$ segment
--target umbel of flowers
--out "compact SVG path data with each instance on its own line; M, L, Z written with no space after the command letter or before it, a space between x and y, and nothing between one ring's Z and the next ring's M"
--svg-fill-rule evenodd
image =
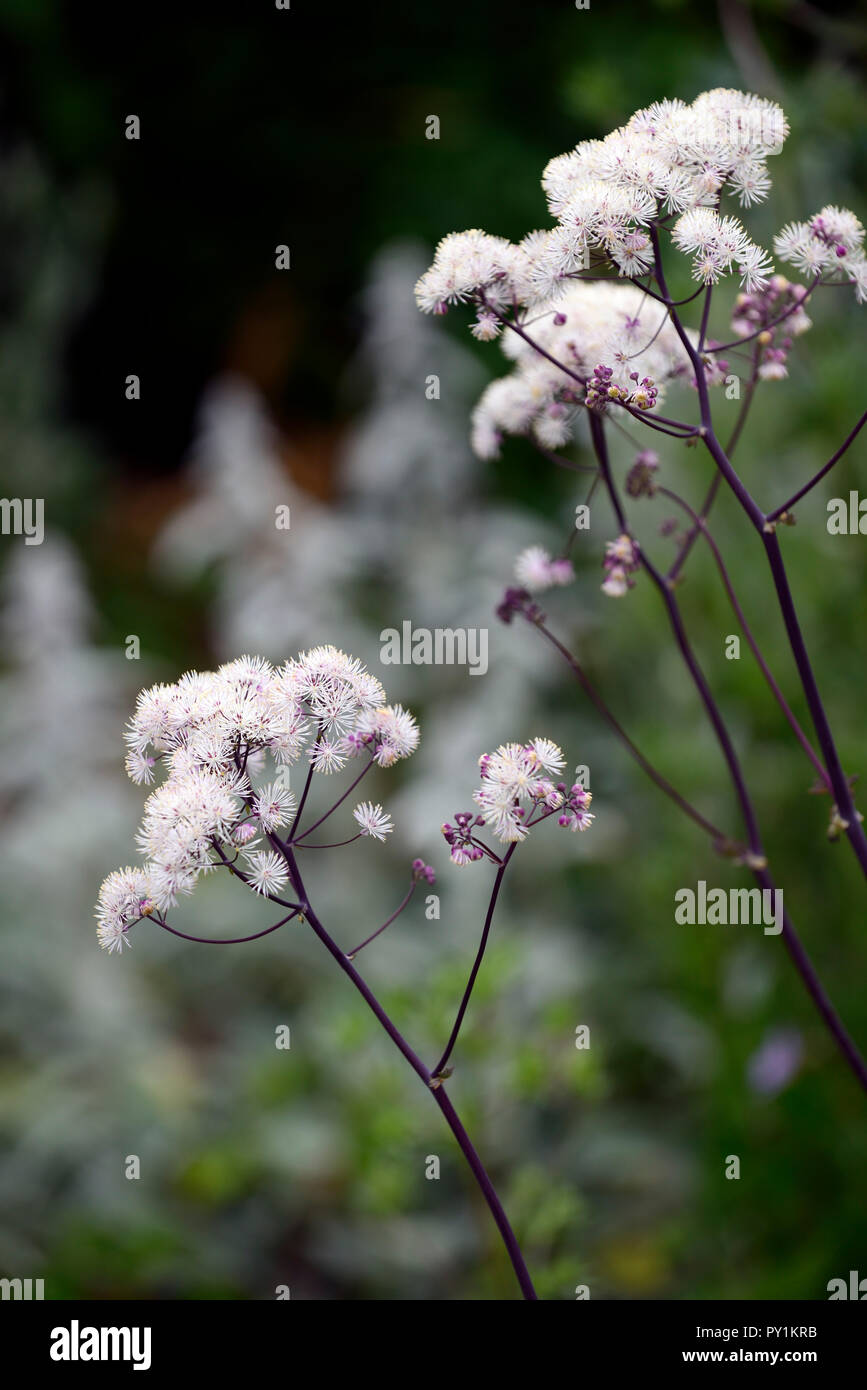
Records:
M503 351L516 363L513 373L487 387L473 419L473 444L482 458L496 455L503 434L532 434L544 447L555 448L570 440L578 405L597 405L604 396L649 412L662 403L667 382L692 375L688 353L666 310L638 283L654 269L657 237L690 258L692 277L704 288L736 274L741 290L738 336L745 336L763 297L799 304L809 289L775 276L771 254L752 239L739 217L721 210L727 196L746 210L767 198L771 185L768 160L781 150L790 127L776 103L740 91L718 88L701 94L691 104L666 99L638 112L603 140L588 140L548 162L541 179L554 226L531 232L517 244L477 229L447 235L438 246L434 262L416 285L417 304L426 313L444 314L455 303L472 303L477 315L472 331L481 341L497 338L507 323L517 331L503 336ZM854 213L828 205L807 221L788 224L774 240L776 255L813 281L851 284L860 303L867 299L867 269L863 227ZM760 375L768 380L781 376L788 344L776 341ZM790 314L780 338L803 331L810 322L804 314ZM710 383L723 379L725 362L710 357L704 364ZM688 329L689 345L697 347L700 335ZM532 342L523 334L532 325Z
M548 739L535 738L526 744L502 744L495 752L483 754L479 761L481 785L472 795L481 813L462 812L455 815L455 824L445 823L441 830L450 848L452 861L459 865L478 861L491 853L478 837L478 829L488 826L496 839L505 844L515 844L526 839L531 828L558 811L559 826L575 831L587 829L595 817L588 810L592 797L579 783L567 788L566 782L551 780L565 767L565 759L559 747Z
M771 190L769 159L781 149L789 127L780 107L757 96L722 88L703 93L691 103L664 100L638 112L604 139L585 141L548 163L541 180L554 226L532 232L517 245L475 229L445 236L415 291L420 310L440 314L465 301L477 314L471 331L482 341L500 337L513 371L487 387L473 414L472 441L480 457L495 457L505 435L522 435L553 465L593 476L560 557L534 545L518 554L514 579L496 612L508 624L517 613L537 628L560 655L588 698L647 776L708 836L715 849L751 872L762 892L777 892L745 768L717 697L693 647L678 590L693 546L706 545L750 652L817 780L809 790L830 796L829 838L845 837L867 879L867 833L831 726L797 610L778 529L795 523L794 509L838 464L867 424L864 410L829 459L788 498L764 505L731 459L763 386L786 379L792 342L811 326L805 304L820 288L849 287L860 304L867 300L866 231L854 212L829 204L805 220L788 223L774 238L773 253L804 277L798 284L775 269L771 253L753 240L741 218ZM636 746L589 677L579 658L547 625L538 596L573 581L576 533L589 528L589 501L598 484L614 515L617 535L604 546L602 592L621 599L633 589L639 569L662 601L669 631L718 744L739 812L740 831L722 830L679 792ZM766 553L774 594L815 734L815 746L799 722L756 639L708 519L724 482ZM616 430L634 446L633 429L692 450L693 475L709 457L715 472L702 500L682 496L664 472L658 452L640 446L622 482L612 446ZM867 1093L867 1064L833 1007L787 911L782 922L783 943L843 1057ZM654 544L636 538L632 503L656 499L677 510L660 521L658 534L675 542L674 560L660 569ZM725 442L717 433L713 386L728 378L728 352L735 353L744 390L731 434ZM729 341L715 338L712 325L720 303L716 286L737 276L737 290L722 301L730 318ZM663 415L666 386L678 380L694 393L685 410ZM668 262L687 257L695 289L676 298ZM582 417L587 423L590 463L563 456ZM448 830L453 851L472 859L471 817ZM526 826L517 804L507 818L511 834ZM682 311L692 304L696 327L687 324Z
M263 895L279 894L289 878L286 860L269 837L292 823L296 813L295 799L280 779L281 770L302 760L312 772L328 775L359 758L386 768L414 752L420 736L414 718L399 705L387 705L381 683L356 660L328 645L311 649L276 669L259 657L243 657L212 672L189 672L173 685L160 684L142 692L126 733L128 773L136 783L153 783L157 769L165 770L165 781L148 797L136 842L146 861L141 867L119 869L103 882L97 907L100 943L111 951L121 949L134 922L173 907L179 897L191 893L200 877L240 858L247 884ZM362 801L353 811L359 835L383 839L393 825L381 806Z
M361 800L352 811L356 834L332 843L311 842L307 837L331 818L373 767L387 768L414 752L420 738L416 722L400 705L387 705L381 684L357 661L331 646L319 646L276 668L259 658L245 657L207 673L189 672L176 683L143 690L126 733L128 774L138 783L151 784L161 768L166 778L148 797L137 842L146 862L112 872L102 884L96 909L99 941L109 952L121 952L134 925L145 920L190 941L231 946L255 940L296 920L306 923L364 1000L405 1060L434 1096L494 1217L525 1299L536 1299L530 1274L498 1195L445 1089L452 1057L487 946L499 890L512 855L532 826L556 814L562 827L583 831L590 824L589 793L551 780L566 764L561 750L547 738L505 745L480 760L482 786L474 794L483 815L458 814L456 833L444 828L456 864L486 858L497 869L475 959L448 1041L438 1061L429 1068L404 1037L354 963L360 952L377 940L408 906L419 883L434 884L434 869L419 857L411 861L409 889L386 921L349 950L341 947L316 915L299 864L302 850L335 850L362 838L383 840L394 827L380 804ZM192 892L199 878L223 869L254 893L285 910L279 921L244 938L192 937L168 924L166 915L179 898ZM337 772L354 761L361 769L328 809L305 827L303 818L315 779ZM307 768L298 804L280 778L281 769L299 762ZM479 834L489 821L495 840L507 846L502 857Z

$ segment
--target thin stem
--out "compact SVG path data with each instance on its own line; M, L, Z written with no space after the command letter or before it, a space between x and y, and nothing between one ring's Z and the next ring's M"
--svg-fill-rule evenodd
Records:
M311 759L298 807L287 838L291 841L302 814L310 790L315 769L315 765ZM314 750L318 745L324 733L324 725L319 723L316 739L314 743Z
M845 772L842 767L800 627L783 560L778 537L774 531L762 536L784 622L818 739L831 782L837 809L845 824L845 832L864 872L867 876L867 841Z
M680 571L685 563L700 532L698 526L693 526L682 542L675 558L667 573L667 581L673 584L677 579ZM703 518L707 517L712 508L721 484L721 474L717 471L714 476L702 505L699 515Z
M662 595L668 613L675 639L715 731L733 783L746 827L751 853L759 857L764 857L755 816L735 751L706 679L691 649L677 603L668 583L639 546L638 553L642 565ZM591 412L591 434L602 474L621 530L630 535L625 515L611 475L608 453L601 420Z
M758 343L753 347L751 372L732 433L726 445L726 453L730 457L740 438L746 423L754 397L758 378L758 369L762 353L762 347ZM667 574L668 582L675 582L686 561L699 534L698 527L692 527L681 545L677 555ZM716 470L700 510L699 515L703 520L707 519L713 507L722 482L721 474Z
M586 387L586 380L549 353L530 337L522 327L491 306L487 305L482 295L481 300L500 321L525 341L540 355L584 388Z
M758 372L763 352L761 345L757 343L753 349L751 365L751 372L735 425L724 450L729 458L736 447L746 423L755 393L758 380ZM718 481L718 473L714 481Z
M646 412L639 411L626 402L618 401L610 403L619 406L641 423L655 431L677 439L686 440L693 438L699 433L698 427L684 426L683 430L675 430L657 422L658 418Z
M703 367L676 312L670 308L672 322L693 364L700 401L703 439L711 455L761 538L771 570L778 601L823 758L831 783L838 812L844 823L846 835L863 871L867 877L867 839L835 743L800 628L776 532L737 475L714 432L709 397ZM657 279L664 294L668 294L662 266L658 235L655 228L651 228L655 254Z
M735 750L716 702L691 648L675 597L665 580L643 553L639 552L642 564L663 597L677 643L715 732L726 762L747 830L750 848L748 864L761 887L776 891L768 868L754 811ZM784 920L784 934L788 951L808 991L847 1062L863 1089L867 1092L867 1066L832 1005L790 920ZM596 418L593 442L613 507L623 530L629 534L623 509L611 475L602 423Z
M564 658L592 703L608 724L629 753L654 784L703 830L710 836L715 846L722 847L732 843L728 836L705 818L649 761L631 739L598 692L575 657L546 625L543 619L522 613L526 620L536 627Z
M808 954L786 912L784 912L782 937L787 950L822 1018L863 1089L867 1092L867 1066L856 1045L842 1022L821 982ZM766 870L755 870L754 875L762 888L768 888L773 891L773 880Z
M699 334L699 338L698 349L699 353L703 352L706 339L712 295L712 286L708 285L706 289Z
M479 946L447 1045L442 1055L432 1070L433 1077L439 1077L446 1065L456 1043L462 1024L484 956L500 889L507 866L515 850L517 842L513 842L506 851L495 878Z
M290 833L287 843L300 845L303 840L329 818L333 813L351 793L374 764L375 760L371 759L342 795L338 799L323 815L298 837L294 839Z
M640 411L622 402L613 403L621 405L637 418L643 421L650 421L664 425L683 432L689 436L698 432L698 427L691 425L687 422L675 420L659 414L655 410L651 413L646 411Z
M680 300L674 301L655 292L647 286L643 285L639 286L647 295L670 308L674 305L681 306L691 303L704 291L705 287L702 283L690 296Z
M410 887L398 907L384 923L352 950L346 953L348 959L353 960L361 950L380 935L403 911L411 900L417 885L417 880L413 879Z
M282 851L286 859L292 881L304 903L304 914L315 934L362 997L394 1044L431 1093L450 1127L491 1212L502 1238L525 1300L536 1300L537 1296L528 1270L518 1243L493 1184L440 1081L434 1078L391 1019L353 964L330 936L309 904L292 848L284 844Z
M201 944L216 944L220 945L239 944L259 939L275 931L287 923L300 913L301 908L299 904L295 910L275 924L263 930L248 936L237 938L202 938L182 932L168 925L162 918L154 916L149 919L166 931L185 940Z
M228 869L230 873L241 881L253 892L257 892L244 872L237 868L234 861L230 861L225 855L219 842L216 838L212 837L211 842L212 846L218 855L222 865ZM279 897L269 895L269 900L281 906L292 908L298 906ZM268 835L269 840L273 843L273 837ZM274 848L280 848L276 844Z
M786 502L772 511L767 516L767 523L773 523L782 515L787 512L803 497L815 487L847 451L867 421L867 412L866 410L840 447L827 463L801 488Z
M302 840L294 842L296 848L307 850L310 849L330 849L347 845L355 842L361 838L361 831L359 833L343 841L324 844L304 844Z
M692 519L695 526L703 535L713 555L729 600L747 641L773 695L791 728L824 785L830 790L831 785L826 770L794 715L770 670L753 635L734 590L724 561L717 545L706 524L678 494L664 487L659 487L656 492L669 498L682 508Z
M821 282L821 277L817 277L807 289L803 296L776 318L761 326L748 335L713 347L704 349L704 352L716 354L730 349L737 348L757 338L761 334L774 328L784 321L801 308L809 297Z

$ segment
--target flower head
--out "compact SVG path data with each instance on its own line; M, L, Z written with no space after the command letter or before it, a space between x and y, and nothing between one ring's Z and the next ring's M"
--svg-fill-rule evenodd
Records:
M387 767L410 755L418 745L419 737L418 727L412 715L399 705L385 706L365 713L356 726L357 739L352 745L353 750L366 745L372 752L374 760L381 766Z
M295 807L295 799L291 791L280 782L275 781L266 785L257 792L252 801L252 809L264 830L269 831L278 829L288 823L294 813Z
M115 871L108 876L101 886L95 914L98 922L97 934L101 946L110 952L121 951L124 945L131 945L127 933L130 926L153 912L155 905L151 896L151 888L149 876L144 869L127 867Z
M542 592L552 587L566 585L574 579L574 571L570 562L562 558L554 560L543 546L533 545L522 551L516 559L514 571L516 579L521 587L531 593Z
M486 826L501 843L512 843L524 840L533 826L559 811L559 824L574 829L585 829L594 818L587 812L591 795L578 786L567 792L566 783L551 780L566 766L562 750L550 739L537 737L524 744L512 743L500 745L494 752L483 754L479 761L480 785L472 795L480 813L462 812L442 827L444 837L449 845L453 862L462 864L479 861L487 852L478 837L479 830Z
M247 855L248 868L246 872L247 880L254 890L264 896L272 896L281 892L288 879L288 869L285 861L281 855L274 851L255 851Z
M198 879L243 851L250 869L244 872L249 885L264 896L278 892L287 881L287 867L280 853L257 848L257 832L274 835L294 817L295 801L283 780L259 781L271 759L275 771L305 758L317 774L340 769L348 757L365 751L383 767L413 752L420 736L413 717L399 705L387 706L382 685L360 662L332 646L318 646L276 668L262 658L244 656L211 672L188 672L174 684L159 684L141 693L125 734L127 771L135 782L152 783L160 767L167 776L148 796L136 842L146 861L142 869L117 871L103 883L97 908L100 942L119 951L133 922L157 909L164 911L195 888ZM384 835L388 819L377 807L366 833Z
M637 544L629 535L623 534L614 541L606 544L606 552L603 564L606 576L601 588L610 597L622 597L635 584L631 576L640 566L639 549Z
M861 222L851 211L828 204L807 222L788 223L775 238L775 251L780 258L810 276L832 278L832 283L852 283L858 303L867 302L867 259L864 246L865 230Z
M375 805L369 802L362 802L354 808L353 815L360 829L360 834L384 841L394 828L391 818L383 809L379 803Z
M731 89L717 88L700 95L690 106L680 101L662 101L640 111L603 139L587 140L549 162L541 177L554 227L531 233L516 245L478 229L448 235L439 243L432 266L416 285L416 299L423 312L445 313L450 305L472 299L480 311L473 333L485 341L499 334L503 312L537 307L567 290L572 276L593 264L607 265L623 278L640 278L653 267L654 254L649 224L666 214L681 215L674 243L696 254L694 273L706 284L737 268L747 288L759 287L769 268L765 253L753 244L736 217L721 217L716 208L723 194L732 194L745 209L765 199L771 186L767 158L779 152L789 131L784 112L771 101ZM827 220L852 236L851 225L840 217Z
M569 280L559 297L539 305L530 343L512 332L502 338L502 352L515 364L511 373L492 382L481 396L472 417L472 447L482 459L497 456L504 435L530 435L546 448L555 448L571 440L583 403L594 404L603 398L630 404L644 411L663 401L668 383L688 377L691 363L666 311L632 284ZM564 363L572 375L568 377L557 363Z

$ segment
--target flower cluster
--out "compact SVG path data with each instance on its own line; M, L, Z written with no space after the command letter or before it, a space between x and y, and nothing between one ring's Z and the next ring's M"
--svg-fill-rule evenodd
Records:
M532 827L556 812L562 812L558 823L573 830L586 829L594 817L586 811L592 797L577 784L569 792L565 783L551 780L564 768L565 759L559 747L548 739L535 738L526 744L506 744L480 758L481 786L472 794L481 814L462 812L455 815L455 825L447 822L442 828L444 838L449 845L453 862L460 865L476 861L491 854L474 832L487 825L502 843L523 842Z
M857 217L851 211L830 205L823 208L808 222L789 223L775 238L775 251L780 258L805 273L818 278L832 272L842 272L844 282L853 283L858 303L867 302L867 260L864 247L865 229Z
M606 544L606 552L603 564L606 576L601 588L608 596L621 597L635 584L631 576L640 566L639 550L636 542L628 535L622 534L614 541Z
M808 292L804 286L791 282L783 275L775 275L763 291L751 293L742 293L736 297L732 319L732 329L739 338L755 338L763 350L758 373L761 380L783 379L787 374L786 362L793 338L802 334L810 328L811 321L801 305Z
M606 386L620 388L628 399L637 393L644 400L643 409L663 398L666 383L679 378L691 380L690 360L665 310L631 284L573 281L557 303L546 305L533 325L532 342L512 332L502 340L503 353L516 364L512 373L489 384L473 412L472 441L475 452L484 459L497 456L504 435L531 434L543 447L556 448L568 443L597 363L606 363ZM713 369L707 379L715 384L723 378Z
M518 555L515 563L514 572L519 585L529 593L539 593L556 586L563 586L572 582L575 576L572 564L565 558L553 558L545 548L539 545L534 545L527 548Z
M101 945L120 950L132 923L192 892L199 877L242 855L247 884L265 896L278 894L289 877L285 860L275 847L274 835L293 820L296 801L281 778L259 782L270 758L276 772L304 757L314 772L329 773L345 765L348 758L364 754L383 767L413 753L420 737L414 719L399 706L386 706L384 688L360 663L332 646L320 646L277 668L259 658L244 657L210 673L189 672L173 685L157 685L142 692L126 732L128 774L138 783L152 783L157 763L164 765L167 778L147 799L136 845L147 860L142 868L118 870L103 882L96 911ZM361 834L383 839L393 826L381 807L364 803L354 811Z
M751 291L764 288L767 284L772 270L772 264L766 252L754 243L736 217L722 216L713 208L699 206L690 209L677 219L672 230L672 240L682 251L693 255L692 277L704 285L715 284L736 266L744 289Z
M644 411L652 409L656 404L658 396L658 389L653 381L648 377L640 379L637 371L629 372L629 380L631 384L627 387L615 383L613 379L614 371L612 367L601 364L594 369L594 373L587 385L585 400L586 405L597 410L602 410L608 402L617 402L621 404L630 405L639 410Z
M124 933L130 925L153 913L157 906L150 895L150 880L146 871L138 867L126 867L110 873L101 886L96 914L100 944L109 951L120 950L126 941Z
M573 784L566 795L565 784L560 783L557 788L563 793L564 797L558 822L561 827L569 829L574 832L585 830L594 819L593 814L587 811L592 799L592 794L579 783Z
M411 870L413 880L417 882L423 879L430 885L435 884L436 880L435 872L432 866L428 865L420 858L417 858L412 861Z
M477 229L449 235L439 243L433 264L416 285L417 303L424 312L444 313L454 303L474 300L480 313L473 331L483 340L497 336L505 312L533 307L561 292L572 276L591 267L608 266L625 278L642 277L654 264L651 224L663 214L681 214L679 242L700 231L704 245L689 248L697 251L696 275L710 284L736 266L747 289L760 286L769 269L766 254L752 242L736 218L720 218L715 210L724 191L736 195L743 207L763 200L771 187L766 158L780 151L789 129L782 110L772 102L734 90L715 89L699 96L690 106L680 101L661 101L639 112L603 140L582 141L571 151L548 162L541 181L555 226L547 231L534 231L517 245Z
M451 858L454 863L461 866L471 862L475 862L485 857L485 849L474 837L473 830L484 826L485 822L482 816L474 816L472 812L461 812L455 814L455 826L446 821L442 827L442 833L446 842L449 846Z

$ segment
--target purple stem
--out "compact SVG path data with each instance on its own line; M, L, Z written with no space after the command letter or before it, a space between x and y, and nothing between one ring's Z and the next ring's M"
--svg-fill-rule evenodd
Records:
M304 844L302 840L294 842L296 848L307 850L310 849L330 849L347 845L355 842L361 838L361 831L359 833L341 842L333 842L325 844Z
M402 912L411 900L418 881L414 878L409 889L398 907L384 923L352 950L346 953L348 959L352 961L362 949L380 935Z
M540 631L559 652L567 662L590 700L640 767L661 791L667 796L691 819L710 836L716 847L720 847L731 844L730 838L710 822L684 797L673 786L649 761L631 739L591 682L575 657L545 624L541 618L533 617L522 611L522 616Z
M678 605L669 585L641 548L637 547L641 563L662 595L677 644L712 724L728 767L745 823L751 853L764 858L754 812L746 788L738 759L725 725L704 675L693 653L687 637ZM602 422L596 413L589 411L591 436L602 474L621 530L630 535L628 524L612 478Z
M733 588L728 572L718 547L705 522L678 494L667 488L658 487L658 494L669 498L684 509L692 519L697 530L702 533L714 557L729 600L750 647L772 693L791 728L824 785L830 790L830 781L826 771L789 706L770 670L753 635Z
M432 1070L433 1077L439 1077L446 1065L456 1043L460 1030L484 956L500 889L507 866L518 843L513 841L506 852L496 874L479 946L448 1042L442 1055Z
M828 462L800 489L785 503L768 514L766 519L768 523L772 523L784 513L788 511L820 481L834 466L848 449L867 421L867 412L865 412L840 447Z
M699 334L699 340L698 349L699 353L703 352L706 339L712 295L712 286L708 285L706 289Z
M290 834L288 844L300 844L304 839L324 822L351 793L374 764L375 760L371 759L338 800L312 825L294 840Z
M776 533L765 533L762 537L787 632L819 743L828 771L838 812L846 823L845 832L863 870L867 876L867 841L852 794L849 782L842 767L800 627Z
M691 648L676 600L664 578L640 550L641 564L663 596L677 644L711 722L727 764L747 830L751 854L749 866L761 887L774 892L774 881L768 870L754 811L735 750L715 700ZM784 913L783 937L788 951L811 997L862 1088L867 1092L867 1066L828 997L788 915ZM603 428L600 419L590 412L592 438L610 498L622 530L629 534L624 513L611 474Z
M202 938L184 933L168 925L162 918L157 917L149 918L163 929L183 939L200 944L239 944L261 938L277 930L298 915L302 908L299 904L294 911L277 923L252 935L240 938Z
M760 336L760 334L776 327L801 308L820 283L820 277L817 277L799 300L788 308L776 318L756 329L753 333L727 343L716 345L711 349L705 350L716 354L723 351L738 348ZM658 282L667 302L673 307L673 302L667 300L668 292L657 275ZM657 272L660 267L660 257L657 253ZM657 239L656 248L658 254L659 248ZM651 233L652 239L655 228Z
M291 840L301 817L311 787L314 770L314 764L311 759L298 807L290 829L288 838ZM314 748L318 745L324 732L324 725L320 723L318 727Z
M726 453L730 457L739 440L749 414L758 379L758 369L762 352L761 346L757 343L753 350L751 375L747 385L737 420L725 449ZM685 539L667 575L670 582L676 580L699 534L699 529L693 526ZM722 480L720 472L716 470L698 516L706 520L715 502Z
M768 526L767 519L737 475L713 430L709 396L703 366L676 312L670 308L672 322L693 365L701 408L702 436L710 453L762 540L771 570L782 616L834 795L838 812L846 824L845 832L863 871L867 877L867 841L835 743L801 632L776 532ZM662 267L658 231L651 226L656 262L656 276L662 294L670 298Z
M491 1180L440 1081L432 1075L392 1021L369 987L346 955L332 939L310 906L292 849L284 844L282 851L288 865L292 882L302 901L303 914L315 934L362 997L394 1044L431 1093L450 1127L491 1212L502 1238L524 1299L536 1301L537 1296L528 1270L516 1238Z
M223 865L229 869L230 873L244 883L252 891L256 891L252 886L247 875L237 868L234 862L228 859L216 837L212 837L211 842L212 846L218 855ZM281 906L293 908L298 905L286 901L280 897L269 896L269 900ZM268 835L269 840L273 841L272 836ZM280 848L276 844L274 848Z

